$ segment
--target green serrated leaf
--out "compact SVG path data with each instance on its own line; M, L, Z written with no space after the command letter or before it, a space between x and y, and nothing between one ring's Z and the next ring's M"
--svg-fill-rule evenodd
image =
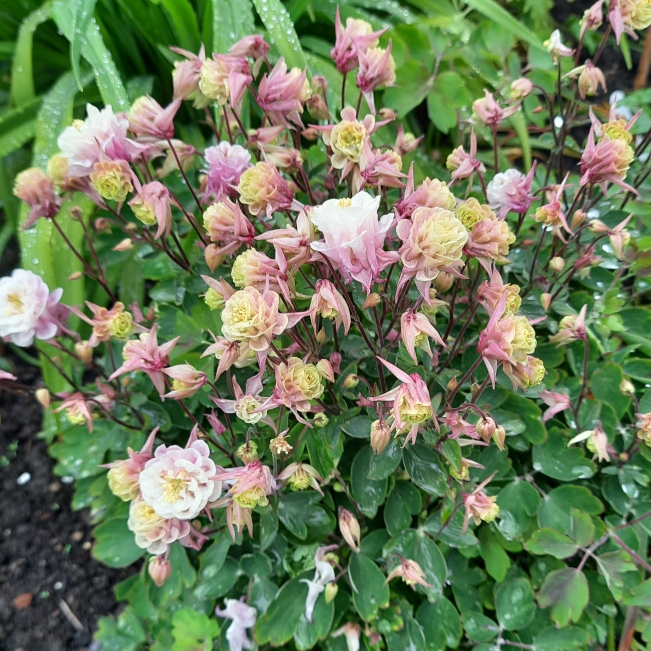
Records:
M558 627L565 627L570 621L577 622L589 600L589 591L587 579L581 570L567 567L550 572L545 579L538 595L538 602L541 608L547 608L551 606L551 617Z

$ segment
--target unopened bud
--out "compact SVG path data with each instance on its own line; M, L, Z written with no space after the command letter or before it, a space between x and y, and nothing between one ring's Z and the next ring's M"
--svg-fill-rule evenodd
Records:
M78 358L82 361L86 363L91 363L93 356L93 348L90 346L88 341L83 341L75 343L75 352Z
M382 120L394 120L398 117L397 116L396 112L389 108L386 108L386 107L379 110L379 115Z
M584 223L587 217L587 213L582 210L576 210L572 216L571 225L572 229L576 229Z
M627 462L630 458L629 454L625 452L623 452L619 454L619 460L623 462Z
M447 389L450 391L454 391L457 387L458 383L456 377L454 377L448 382Z
M343 493L346 491L345 490L343 486L340 482L335 482L332 486L333 490L338 493Z
M358 552L361 539L361 533L359 523L354 515L349 511L340 506L339 511L339 526L341 534L346 542L353 551Z
M434 285L439 293L444 293L450 289L454 281L454 276L447 272L440 272L434 281Z
M81 221L84 216L83 211L80 206L76 205L72 205L68 212L71 219L75 221Z
M620 383L619 388L620 392L627 394L635 394L635 388L632 382L625 377Z
M322 328L317 332L316 337L317 342L321 343L325 343L326 339L327 341L327 336L326 332L324 328Z
M138 224L134 222L128 222L125 227L126 231L134 232L138 230Z
M593 233L598 234L602 234L606 233L610 230L606 224L600 220L594 218L590 223L588 229Z
M344 379L343 386L346 390L347 389L356 387L359 383L359 377L354 374L350 374Z
M511 98L517 100L521 100L525 98L532 92L533 88L533 84L529 79L525 78L520 78L513 81L511 85Z
M313 128L307 128L301 132L302 137L309 141L316 141L318 137L319 139L319 131Z
M329 422L329 418L325 413L321 412L317 412L314 417L312 421L312 425L318 428L322 428L326 427Z
M316 367L320 375L325 379L330 382L334 382L335 380L334 372L331 364L329 360L325 359L321 359L316 365Z
M370 443L375 454L380 454L386 447L390 441L391 429L387 422L376 420L371 424Z
M74 281L79 279L83 277L83 276L82 272L78 271L76 271L69 275L70 276L66 279L69 281Z
M148 571L149 575L156 585L156 586L160 588L170 576L172 572L172 563L162 555L151 558L148 567Z
M116 251L122 252L127 251L133 248L133 243L131 239L125 238L111 250Z
M111 224L109 220L105 218L100 217L100 218L95 219L93 223L95 229L99 232L111 233Z
M48 409L50 405L51 396L49 391L45 388L40 388L35 391L35 398L44 409Z
M326 603L331 603L335 598L338 592L338 586L335 582L331 582L326 585L325 590L325 597Z
M247 443L240 445L237 451L236 456L240 459L246 464L248 464L258 460L258 445L253 441L248 441Z
M552 301L552 295L549 293L543 293L540 298L541 304L544 310L548 311Z
M553 271L558 272L562 271L565 265L565 262L562 257L556 256L549 261L549 266Z
M381 302L381 298L379 294L373 292L368 296L363 305L363 309L371 308L377 306Z
M492 437L493 440L502 452L505 448L505 444L506 432L504 426L498 425Z
M494 419L488 416L485 420L483 418L479 420L476 426L476 431L486 443L489 443L491 439L497 428L497 425Z
M219 249L216 245L212 244L207 246L204 252L205 261L211 272L214 272L217 267L221 264L224 259L224 255L219 253Z
M314 94L307 101L306 105L311 116L317 120L327 120L329 117L329 113L328 108L323 98L320 94Z

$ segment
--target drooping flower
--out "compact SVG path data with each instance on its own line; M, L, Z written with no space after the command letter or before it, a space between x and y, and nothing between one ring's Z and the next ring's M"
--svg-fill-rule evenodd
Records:
M363 183L374 187L393 188L400 188L404 185L402 180L405 176L402 172L402 158L393 150L382 151L378 149L373 151L369 157L365 168L361 171L358 183L354 186L357 190L363 187Z
M217 145L206 148L204 154L205 161L208 165L206 190L204 198L209 197L219 200L237 194L237 188L243 173L251 167L251 154L240 145L233 145L227 141L222 141Z
M292 462L275 478L279 481L286 481L291 490L296 491L302 491L311 488L322 494L321 484L323 484L324 480L315 468L308 464L301 462Z
M605 93L607 91L605 78L601 69L597 67L589 60L587 60L579 76L578 85L580 95L582 99L596 95L600 86Z
M558 188L550 201L536 210L534 214L535 221L542 223L548 226L552 227L553 231L561 240L565 241L561 229L565 230L568 234L573 235L572 231L567 222L561 201L566 182L569 175L568 174Z
M177 518L181 520L189 520L198 516L204 508L217 500L221 494L222 482L216 479L217 469L210 457L209 446L203 441L197 440L195 430L185 447L160 445L156 450L153 458L147 462L139 477L139 482L142 499L162 518Z
M335 574L332 565L326 560L324 560L325 554L335 548L336 546L330 547L319 547L316 552L314 557L315 567L315 574L312 580L302 579L299 582L308 584L308 593L305 606L305 616L308 621L312 623L313 612L319 595L324 591L326 586L335 580Z
M499 212L499 218L504 219L509 212L513 211L520 214L526 213L534 200L532 193L532 184L536 165L534 165L526 176L515 169L510 169L503 173L496 174L487 187L487 196L490 207L494 210Z
M483 489L491 480L495 473L491 476L478 485L476 489L470 493L462 493L462 498L465 509L465 513L463 531L465 532L468 526L471 516L474 521L475 525L479 525L481 521L488 523L492 522L499 515L500 509L496 502L497 496L487 496Z
M256 236L255 240L268 241L277 249L281 249L287 263L287 267L292 270L296 270L305 264L316 259L316 254L311 247L311 242L316 239L314 226L305 213L312 208L300 211L296 219L296 227L289 225L285 228L272 230Z
M540 397L549 408L543 413L543 423L547 422L557 414L571 408L570 396L565 392L558 392L546 390L540 393Z
M178 341L179 337L159 346L157 338L158 325L154 324L149 332L141 333L138 340L131 340L126 343L123 352L124 363L110 376L109 381L125 373L136 371L143 371L149 376L160 395L164 395L165 383L163 371L169 364L169 355Z
M247 86L252 80L249 63L243 57L214 53L213 57L204 61L200 70L199 89L208 98L216 101L220 105L225 105L228 101L234 109L238 109L244 96Z
M389 574L385 582L389 582L395 578L399 577L408 585L413 587L417 584L431 589L433 586L425 580L426 575L422 568L416 561L400 556L400 562Z
M103 467L109 468L107 475L109 488L114 495L123 501L130 501L135 499L140 493L139 480L139 476L145 465L153 456L153 446L158 428L157 426L152 431L140 451L136 452L130 448L127 449L128 455L127 459L115 461Z
M533 84L530 80L525 77L520 78L516 79L512 82L510 87L511 91L510 95L511 99L520 101L524 99L530 95L533 89Z
M327 280L323 279L316 282L315 291L312 297L309 311L312 325L314 332L317 332L317 315L324 319L329 319L334 321L336 328L339 328L343 323L345 335L349 331L351 323L351 317L347 302L341 294L336 288L334 284Z
M106 342L113 338L120 339L125 339L134 331L133 317L131 313L125 310L124 304L120 302L115 303L111 310L87 301L86 304L94 316L90 318L75 308L70 308L73 313L91 326L92 326L92 334L88 345L93 348L97 346L102 342Z
M490 281L485 281L480 284L477 290L476 297L477 301L481 304L491 317L497 308L503 295L505 295L505 313L510 313L514 314L519 310L521 305L520 290L519 286L512 284L505 284L497 269L493 269L490 275Z
M59 329L61 307L58 305L64 290L59 288L51 291L41 277L28 270L15 269L11 275L0 278L0 337L20 347L27 347L32 345L34 338L41 340L49 340L56 336Z
M590 227L591 232L599 234L607 234L616 256L619 260L623 259L623 248L629 243L631 236L626 227L633 215L631 214L616 226L614 228L610 228L599 220L592 220Z
M370 47L364 51L359 51L359 69L356 80L357 84L365 98L372 114L375 114L374 90L377 88L383 88L393 86L396 79L395 70L396 64L391 54L392 44L391 39L386 49L378 47Z
M475 257L488 271L494 262L505 261L508 254L510 245L514 243L516 239L507 222L498 219L492 211L487 215L483 215L481 219L474 224L470 230L467 243L464 248L464 254L469 257Z
M221 261L225 255L232 254L243 245L250 245L254 242L255 232L254 226L242 211L238 203L233 203L229 198L209 206L203 214L203 223L211 241L223 245L211 244L206 248L205 259L213 271L218 265L213 263L217 260Z
M68 176L73 177L85 177L90 175L94 170L95 163L107 160L112 161L122 160L129 161L146 151L149 146L137 143L127 137L129 122L123 113L114 114L112 108L108 106L101 110L87 103L87 117L85 121L77 120L69 127L64 130L58 140L59 149L68 162Z
M159 555L151 557L147 566L148 573L150 577L159 588L163 586L166 581L171 575L173 568L171 562L163 555Z
M416 364L418 363L416 355L416 347L420 348L432 358L432 353L429 341L430 337L440 346L445 347L445 343L427 317L423 314L411 309L400 316L401 332L402 340L410 356Z
M474 128L471 133L470 144L470 153L466 152L462 145L453 150L446 160L446 168L452 172L451 176L452 182L463 179L471 178L476 171L483 175L486 171L484 164L476 158L477 148L477 141ZM454 205L448 207L452 209Z
M562 318L559 325L559 330L557 334L550 337L550 342L560 345L564 345L580 339L585 339L586 335L586 323L585 323L588 305L584 305L581 309L578 315L569 315Z
M146 95L138 98L134 101L128 114L129 128L136 136L146 139L170 139L174 137L174 129L173 120L181 104L181 98L176 99L164 109L150 96Z
M598 0L584 12L583 16L580 22L581 28L581 39L584 36L586 31L596 31L603 24L603 8L604 0Z
M223 337L215 337L213 334L214 342L201 355L202 358L213 354L218 361L218 367L216 373L215 381L227 370L234 366L237 368L242 368L254 364L257 359L256 351L252 350L249 346L247 342L230 341Z
M215 612L218 616L232 620L226 632L226 637L230 651L239 651L252 648L252 644L247 635L247 629L255 627L257 615L257 610L253 607L246 604L242 600L229 599L225 599L225 609L216 608Z
M641 413L636 414L636 425L638 429L637 434L637 438L643 441L647 446L651 446L651 412L643 414Z
M575 50L566 46L562 43L560 30L556 29L552 33L549 39L544 42L544 45L556 63L560 58L572 56L574 54Z
M39 168L34 167L20 172L16 177L13 194L29 206L30 212L23 226L23 230L31 227L41 217L51 218L57 215L60 209L62 201L57 193L54 180Z
M154 237L158 239L162 236L169 236L172 224L171 200L169 190L161 183L157 181L153 181L139 187L136 196L128 202L138 220L144 224L149 226L158 225L158 229Z
M266 254L253 248L249 248L238 256L232 264L231 275L234 285L238 288L254 287L263 292L266 287L284 295L286 299L290 300L291 293L289 283L294 284L286 272L286 265L281 253L276 259L269 258Z
M66 417L71 424L78 425L85 423L90 434L94 431L93 422L92 404L83 393L79 392L74 393L69 393L59 394L64 399L60 406L54 410L54 414L65 410Z
M429 289L432 282L441 271L451 271L460 266L463 249L468 239L468 234L464 226L451 211L441 208L423 208L415 209L410 220L404 219L398 223L396 231L403 243L399 250L403 267L399 284L399 288L412 278L416 279L416 286L427 303L430 303Z
M268 75L264 74L259 85L257 95L257 101L260 107L266 114L272 125L283 125L289 127L290 123L302 127L301 115L303 111L303 106L312 95L312 90L305 71L294 68L289 71L285 60L281 57Z
M396 253L383 250L384 241L393 222L393 213L379 217L378 212L381 196L373 197L365 192L360 192L351 199L331 199L313 209L309 215L312 222L323 235L325 242L312 242L312 248L327 257L341 274L345 281L349 282L354 279L361 283L366 293L370 293L372 284L378 279L382 270L399 258Z
M253 34L244 37L232 45L228 53L234 56L258 59L264 59L269 51L271 46L265 41L263 37L257 34ZM258 74L257 73L254 66L254 74Z
M165 374L172 379L172 391L161 397L166 398L180 400L193 395L203 387L208 381L205 373L198 371L189 364L182 364L170 367L163 370Z
M500 107L500 106L493 96L488 90L484 89L485 97L473 102L473 111L477 118L485 125L495 129L500 125L502 121L517 112L519 104L513 104L505 108Z
M367 21L347 17L345 29L342 25L339 12L339 7L336 8L335 27L336 38L335 45L331 50L330 55L340 73L345 74L357 68L359 64L359 54L365 52L370 47L376 47L379 42L379 38L386 30L373 32L372 27Z
M607 437L600 423L597 423L596 427L592 430L588 430L580 433L568 442L568 447L579 442L586 441L586 448L591 452L596 455L599 461L610 461L610 445Z
M335 638L344 635L346 640L347 651L359 651L360 647L360 638L362 630L359 624L351 622L348 622L342 626L331 634L331 637Z
M579 185L595 184L599 185L607 197L608 182L617 185L630 192L637 194L636 190L625 182L626 176L634 157L634 151L625 139L611 137L607 135L600 138L595 144L595 130L594 125L589 134L586 147L583 152L581 160L581 168L582 176Z
M249 206L250 214L257 215L261 212L265 212L270 219L274 211L286 210L292 207L293 199L293 194L287 183L281 176L277 168L270 163L262 161L249 168L241 175L238 187L241 202Z
M228 496L242 509L250 510L258 506L265 506L269 503L268 497L275 488L276 484L269 468L258 461L254 461L242 467L223 469L217 472L216 478L224 483L224 488L228 487Z

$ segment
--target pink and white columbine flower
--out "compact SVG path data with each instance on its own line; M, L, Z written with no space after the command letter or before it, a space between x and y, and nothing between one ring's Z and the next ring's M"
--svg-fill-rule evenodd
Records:
M540 393L540 397L549 408L543 413L543 423L547 422L557 414L571 408L570 396L565 392L558 392L545 390Z
M305 70L294 69L288 70L285 60L281 57L268 75L264 73L258 88L257 101L260 107L266 114L273 125L283 125L288 127L292 124L302 127L301 115L303 111L303 104L311 97L312 91Z
M471 133L470 144L470 153L466 152L462 145L453 150L446 160L446 168L451 171L451 184L459 180L470 178L477 172L484 174L486 169L483 163L476 159L477 149L477 141L474 128Z
M608 19L611 24L616 35L618 45L624 32L637 41L638 37L634 30L641 30L645 29L651 25L651 6L647 0L613 0L609 3L608 12Z
M301 210L296 219L296 226L294 227L288 224L285 228L272 230L256 236L256 240L268 241L277 249L281 250L286 259L287 267L292 270L298 269L305 264L317 260L316 254L311 247L311 242L316 239L314 227L304 210Z
M396 436L405 433L407 434L403 447L409 442L415 443L418 433L419 426L433 418L434 424L438 429L438 424L434 415L430 395L426 384L416 372L410 375L385 360L378 358L380 362L390 370L393 375L402 382L399 386L379 396L371 398L372 402L385 401L393 401L393 406L391 412L393 419L391 430L396 430Z
M419 208L439 208L453 211L456 205L456 200L446 183L435 179L427 178L415 189L414 174L414 166L412 162L409 170L403 199L395 205L396 211L399 217L403 219L411 217L415 210Z
M625 229L633 215L631 214L616 226L614 228L610 228L605 224L599 220L592 220L589 227L591 232L598 234L607 234L609 238L615 254L620 261L623 257L623 248L630 242L630 233Z
M484 89L485 97L473 102L473 110L478 119L485 125L495 129L500 125L502 121L517 112L519 105L518 103L505 108L500 107L498 103L493 96L488 90Z
M544 42L544 44L547 50L551 55L555 62L558 62L561 57L569 57L574 54L575 50L568 47L562 43L560 30L557 29L552 32L549 39Z
M568 447L579 442L586 441L586 448L591 452L596 455L599 461L610 461L610 453L611 447L607 437L600 423L597 423L595 429L582 432L571 439L568 443Z
M234 44L229 50L229 54L239 57L252 58L256 60L253 69L253 74L256 78L262 64L266 58L271 46L259 35L255 34L245 36Z
M237 187L244 172L251 167L251 154L240 145L233 145L226 141L222 141L218 145L205 148L204 157L208 165L206 190L204 196L204 202L208 197L220 200L237 194Z
M92 404L82 392L76 392L71 394L66 392L58 395L64 399L60 406L53 413L58 413L62 411L66 411L66 416L69 422L74 425L79 425L85 423L88 429L89 433L93 433L93 416L91 408Z
M257 610L240 600L230 599L225 599L225 609L216 608L215 613L220 617L232 620L230 625L226 632L226 637L230 651L239 651L252 648L252 644L247 635L247 629L255 626L257 615Z
M161 555L167 553L170 545L179 540L191 541L191 533L193 528L190 522L176 518L163 518L149 505L139 497L131 501L127 526L135 535L136 545L154 555Z
M302 579L299 582L308 584L308 593L305 606L305 616L308 622L312 622L314 609L319 596L325 589L327 585L335 580L335 574L332 565L325 559L325 555L330 551L337 548L337 546L330 546L326 547L319 547L316 552L314 557L315 567L315 574L312 580Z
M179 337L159 346L157 338L158 325L156 323L149 332L141 333L138 340L131 340L126 343L123 350L124 363L110 376L109 381L125 373L136 371L143 371L149 376L160 395L165 393L165 377L163 370L169 365L169 355L178 341Z
M225 199L207 207L203 217L203 222L211 241L223 245L211 244L206 248L205 255L206 261L212 272L220 263L224 256L234 253L243 245L252 245L255 235L255 230L253 225L243 212L239 204L229 199Z
M51 218L57 216L63 200L58 196L54 181L45 172L38 168L30 168L18 174L16 178L13 190L13 194L27 204L31 210L23 226L23 230L27 229L34 225L38 219L42 217Z
M206 97L216 101L222 106L228 103L238 111L248 85L252 82L252 78L249 64L245 58L224 54L213 53L212 58L203 60L200 71L199 88Z
M360 647L360 638L362 630L359 624L351 622L348 622L342 626L331 634L331 638L335 638L344 635L346 641L347 651L359 651Z
M475 525L479 525L481 521L488 523L492 522L499 514L500 509L496 502L497 496L488 497L483 490L496 473L493 474L477 486L475 490L470 493L462 493L462 499L465 509L464 525L462 531L466 532L471 516L474 521Z
M173 120L181 104L182 99L176 99L164 109L151 96L141 96L135 100L128 114L129 128L133 133L145 142L161 139L172 139L174 135L174 129Z
M418 363L415 348L418 347L424 350L432 359L432 353L429 341L430 337L438 344L445 348L446 346L439 334L429 320L425 315L414 310L410 309L402 315L400 319L402 340L410 356L416 364Z
M180 400L193 395L198 391L208 382L206 374L197 370L189 364L181 364L164 369L163 371L168 377L172 378L172 391L161 397Z
M142 499L155 510L158 515L164 518L177 518L181 520L189 520L198 516L204 508L216 501L221 496L222 484L216 477L217 471L215 464L210 457L210 449L204 441L196 440L196 427L192 433L185 448L175 445L171 446L161 445L157 448L152 459L147 462L139 477L139 482Z
M376 114L374 98L374 90L379 87L385 88L394 85L396 79L395 70L396 65L391 53L393 41L389 40L388 47L384 49L377 47L370 47L364 51L362 50L358 51L359 59L359 69L356 80L357 84L365 98L372 114Z
M268 498L276 488L276 483L268 466L264 465L259 461L253 461L243 467L238 467L219 470L216 476L218 480L222 481L224 488L228 488L228 492L220 502L222 504L224 499L229 499L236 503L241 509L249 510L259 506L265 506L269 503ZM232 526L228 525L232 532Z
M476 425L465 420L462 416L460 411L456 409L447 410L441 420L450 430L449 437L452 439L457 439L462 435L475 439L479 436Z
M332 319L337 329L343 324L345 334L347 334L351 325L351 317L349 308L347 302L332 282L325 280L320 280L316 282L315 292L312 297L309 312L312 325L314 332L317 332L317 315L325 319Z
M416 561L400 556L400 562L389 574L385 582L389 582L395 578L400 577L405 583L413 588L417 584L428 588L434 587L425 580L426 574Z
M227 370L234 366L237 368L242 368L254 364L257 359L256 352L251 349L246 342L230 341L224 337L217 337L211 333L213 337L214 341L201 355L202 358L213 354L218 361L218 367L216 372L215 381Z
M15 269L11 275L0 278L0 337L20 347L27 347L32 345L34 338L41 340L49 340L56 336L59 329L61 307L58 305L64 290L60 288L51 291L41 277L28 270Z
M134 213L139 220L146 225L157 225L158 229L154 237L158 239L162 236L169 236L172 224L172 214L171 210L172 200L168 189L161 183L157 181L153 181L141 186L136 180L137 193L135 197L128 202Z
M244 392L240 387L235 376L232 377L233 391L235 399L233 400L210 397L225 413L235 413L239 419L248 424L255 424L261 421L275 430L276 426L272 419L267 416L267 412L261 408L262 402L258 397L263 389L261 376L257 374L247 380Z
M565 345L572 342L586 338L586 323L587 305L583 305L578 315L569 315L562 318L559 325L559 330L557 334L550 337L550 342L560 345Z
M67 177L85 177L93 173L95 163L107 160L112 161L130 161L147 150L150 146L139 144L127 137L129 123L126 115L122 113L114 114L112 108L108 106L101 110L87 103L87 117L85 121L77 120L61 134L58 140L59 149L68 162Z
M553 233L563 241L565 241L561 229L565 230L568 234L573 235L573 232L567 222L561 201L569 173L557 188L555 193L550 201L536 210L534 214L534 219L539 222L552 227Z
M515 169L510 169L503 173L496 174L487 187L487 197L490 207L494 210L499 212L499 218L504 219L510 210L523 215L535 200L532 194L532 186L536 165L534 164L526 176Z
M379 278L381 271L398 259L398 253L383 250L385 239L393 223L393 214L389 213L379 219L378 212L381 196L373 197L365 192L361 192L348 199L331 199L313 209L309 215L312 222L323 235L325 242L312 242L312 248L327 257L341 274L347 283L354 279L361 283L366 293L370 293L372 284Z
M345 29L342 25L339 12L339 7L336 8L335 27L336 38L335 45L331 50L330 55L340 73L345 74L357 68L359 64L359 52L365 52L370 47L378 46L380 36L387 30L372 31L372 26L365 21L347 17Z

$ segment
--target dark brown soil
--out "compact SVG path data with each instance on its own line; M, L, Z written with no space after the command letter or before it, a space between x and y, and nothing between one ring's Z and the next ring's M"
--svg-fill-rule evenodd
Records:
M114 601L113 586L132 572L109 569L91 558L90 548L92 526L87 512L73 512L70 507L72 487L61 483L52 473L52 461L48 456L45 443L37 438L42 416L40 406L30 397L21 397L2 391L0 395L0 472L2 491L0 506L0 651L76 651L92 648L92 636L100 616L115 613L118 607ZM38 370L10 357L16 365L15 373L22 384L33 385L38 381ZM16 480L24 473L29 473L30 479L21 486ZM70 622L77 618L77 627Z

